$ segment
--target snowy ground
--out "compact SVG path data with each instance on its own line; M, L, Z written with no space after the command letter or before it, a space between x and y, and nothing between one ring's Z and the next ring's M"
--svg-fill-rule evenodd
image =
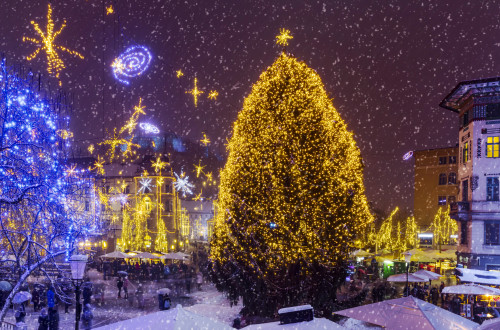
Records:
M137 301L133 298L132 305L130 300L118 299L115 284L115 280L106 281L105 302L102 306L95 304L91 304L94 308L93 312L94 316L93 327L97 327L159 311L156 290L165 286L162 282L143 283L145 290L145 309L138 309ZM172 306L180 304L187 310L203 315L230 325L242 307L241 305L230 307L229 302L225 299L221 293L217 292L214 286L210 284L204 284L201 291L197 291L196 288L189 294L185 293L185 288L179 288L179 295L172 295ZM74 306L70 307L68 315L64 313L64 306L60 306L58 310L60 317L60 329L69 329L74 328L75 316ZM37 329L39 312L33 313L33 306L28 306L27 310L26 323L29 329ZM11 309L6 316L5 321L15 323L14 313ZM135 292L135 288L130 288L129 292ZM138 283L131 282L132 287Z

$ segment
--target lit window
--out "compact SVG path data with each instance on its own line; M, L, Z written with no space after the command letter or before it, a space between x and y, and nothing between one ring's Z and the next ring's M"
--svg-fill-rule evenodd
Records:
M445 196L438 196L438 205L446 205L447 197Z
M462 151L462 155L463 163L465 163L469 161L470 160L469 151L469 142L465 142L467 143L464 143Z
M498 177L487 177L487 200L490 201L499 201L499 181Z
M445 173L441 173L440 175L439 173L439 185L446 185L447 181L447 175Z
M450 174L449 172L448 179L448 183L449 185L453 185L456 184L456 180L457 178L456 173L452 172Z
M489 158L498 158L500 155L500 137L487 137L487 142L486 147L487 145L486 152L487 152L486 156Z
M151 203L152 203L150 198L149 197L145 197L143 201L144 201L144 203L146 211L150 211L151 209Z

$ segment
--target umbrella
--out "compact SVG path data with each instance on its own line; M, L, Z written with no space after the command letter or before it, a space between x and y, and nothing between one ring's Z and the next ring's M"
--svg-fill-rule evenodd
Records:
M164 259L182 260L185 260L190 257L189 256L189 255L179 252L175 252L177 253L169 253L164 255L159 258Z
M398 274L389 276L386 281L393 282L406 282L407 280L407 274L403 273L404 274ZM414 273L409 273L408 276L408 282L426 282L429 280L428 277L423 276L419 275L415 275Z
M32 296L29 292L25 291L21 291L17 293L16 293L12 301L13 304L20 304L31 299L32 297Z
M442 275L433 272L421 269L421 270L418 271L414 273L415 275L428 277L429 280L436 280L440 278L441 276Z
M492 318L494 319L487 320L482 323L481 326L478 327L477 330L495 330L500 329L500 318Z
M165 294L169 295L171 292L171 290L167 288L164 288L157 290L157 294L161 294L165 295Z
M123 252L119 251L115 251L101 256L101 258L115 258L119 259L132 258L132 256Z
M489 295L500 296L500 289L495 288L481 285L477 284L461 284L463 285L458 285L445 287L442 291L443 293L452 294L477 295Z
M128 276L128 273L125 271L118 271L117 274L121 276Z
M133 257L133 258L148 259L159 259L159 257L152 254L148 252L143 252L138 254L134 256Z
M362 249L357 249L359 250L353 251L350 255L353 257L367 257L372 255L372 254Z
M0 291L11 291L12 287L12 286L9 282L5 281L0 281Z
M145 329L154 330L195 329L216 329L220 330L233 329L233 328L223 323L208 317L203 316L186 310L179 305L177 307L172 309L149 314L122 321L104 326L96 329L106 330L113 329L141 330Z
M391 329L405 329L409 328L428 329L472 329L477 328L478 324L441 308L412 296L394 299L334 312L338 314Z

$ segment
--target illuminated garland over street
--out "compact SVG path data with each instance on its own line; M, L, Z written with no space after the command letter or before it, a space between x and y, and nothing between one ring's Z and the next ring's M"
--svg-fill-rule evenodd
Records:
M62 46L56 45L54 42L56 38L62 31L66 25L66 20L57 31L54 31L54 23L52 19L52 9L50 3L48 6L47 23L46 32L44 33L40 28L38 24L33 21L30 22L34 27L40 38L40 39L35 38L23 37L23 42L30 42L40 46L33 53L26 57L28 61L30 61L37 57L40 51L45 51L47 58L47 70L49 74L54 76L60 80L60 73L65 67L64 63L57 52L57 50L60 50L76 56L82 59L85 58L80 53L68 49ZM61 81L59 80L59 85L61 85Z
M142 46L132 46L114 60L112 64L113 72L115 78L122 83L126 85L130 85L128 79L136 77L142 75L146 71L149 66L152 59L152 55L146 47Z

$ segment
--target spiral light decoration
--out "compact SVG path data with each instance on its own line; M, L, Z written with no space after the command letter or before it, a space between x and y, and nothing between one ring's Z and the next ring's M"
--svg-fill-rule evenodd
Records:
M133 78L139 76L146 71L150 64L152 58L151 54L147 48L143 46L132 46L123 53L113 61L112 65L114 77L119 81L124 84L129 85L128 79Z

